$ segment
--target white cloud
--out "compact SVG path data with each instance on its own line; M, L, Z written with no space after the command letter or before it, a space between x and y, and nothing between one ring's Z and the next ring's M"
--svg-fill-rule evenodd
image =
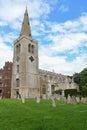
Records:
M51 8L47 2L44 2L44 0L38 0L38 3L36 0L32 0L34 1L30 2L28 7L30 12L30 17L36 19L34 18L38 18L42 16L42 18L47 17L48 13L49 14L51 10Z
M39 51L40 57L40 67L43 68L47 68L45 69L50 70L54 69L56 73L70 74L70 75L76 72L80 72L83 68L87 67L87 54L85 52L81 52L81 48L85 47L86 50L87 44L87 31L86 26L87 26L85 21L87 17L87 15L83 16L83 15L77 19L73 21L67 21L64 23L48 23L48 25L50 29L50 34L49 32L47 36L46 34L46 40L48 40L49 44L42 45L40 48L40 53ZM75 58L72 60L67 60L68 57L69 59L69 55L71 55ZM61 56L60 57L59 53L63 53L66 55ZM85 30L85 31L82 30L86 29ZM68 53L68 55L65 54ZM77 54L76 55L76 56L73 55Z
M0 68L2 68L5 62L8 61L12 61L13 53L13 49L9 46L4 43L3 44L3 39L0 38Z
M82 69L87 67L87 54L83 54L85 55L82 55L78 57L72 61L70 62L66 60L66 55L65 57L63 56L54 56L44 55L40 55L40 68L45 69L52 71L53 70L57 73L63 73L61 74L71 75L75 73L76 72L80 72Z

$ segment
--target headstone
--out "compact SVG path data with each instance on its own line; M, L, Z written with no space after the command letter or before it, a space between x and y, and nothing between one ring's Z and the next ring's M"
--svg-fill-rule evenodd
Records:
M64 97L65 96L64 91L63 89L62 91L62 97Z
M44 99L46 99L46 94L43 94L42 97Z
M67 98L67 103L71 103L71 98L69 94Z
M66 97L63 98L64 103L68 102L67 101Z
M58 93L56 96L57 101L58 100L60 100L60 95Z
M39 103L40 103L40 96L37 96L36 98L36 102Z
M87 97L82 97L81 99L81 103L87 103Z
M25 104L25 98L23 97L21 99L23 104L24 102Z
M64 96L60 95L60 101L63 101L63 97Z
M76 97L77 103L80 103L80 97Z
M55 97L50 98L52 99L52 106L55 107L56 107L56 101Z
M74 96L72 96L71 101L72 99L71 103L74 105L78 104L77 103L76 97Z

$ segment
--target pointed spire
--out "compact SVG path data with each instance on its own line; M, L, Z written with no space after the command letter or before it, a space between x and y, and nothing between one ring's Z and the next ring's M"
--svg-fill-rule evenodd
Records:
M24 14L24 19L22 24L21 33L20 35L22 36L23 35L27 36L32 37L31 32L29 20L27 8L27 6Z

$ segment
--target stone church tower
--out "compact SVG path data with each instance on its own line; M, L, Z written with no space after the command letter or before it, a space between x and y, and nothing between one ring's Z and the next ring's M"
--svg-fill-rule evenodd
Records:
M15 99L18 95L19 94L24 97L29 98L29 97L33 98L37 96L38 94L39 96L39 86L40 88L39 78L38 61L38 44L36 40L32 39L32 36L30 26L28 15L28 13L27 9L25 10L24 19L22 25L20 36L14 43L14 49L13 66L12 79L11 96L13 99L15 96Z

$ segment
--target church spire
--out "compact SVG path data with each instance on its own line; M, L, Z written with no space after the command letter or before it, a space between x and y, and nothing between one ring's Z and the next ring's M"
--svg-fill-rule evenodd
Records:
M22 24L21 33L20 35L22 36L23 35L27 36L32 37L31 32L29 20L27 8L26 9L24 15L24 19Z

